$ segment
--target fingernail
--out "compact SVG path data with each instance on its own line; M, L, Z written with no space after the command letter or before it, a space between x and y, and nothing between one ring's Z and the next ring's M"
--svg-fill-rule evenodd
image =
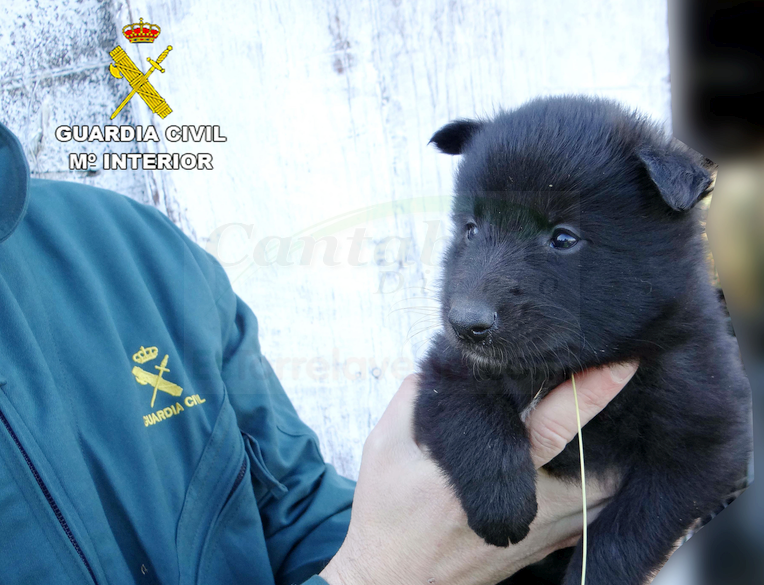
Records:
M623 362L610 365L611 376L614 382L618 383L622 383L628 380L635 372L637 368L637 364L630 362Z

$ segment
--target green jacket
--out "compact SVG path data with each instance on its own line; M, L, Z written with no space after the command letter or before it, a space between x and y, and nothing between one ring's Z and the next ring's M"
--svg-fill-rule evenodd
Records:
M234 293L222 267L156 210L110 192L73 183L32 180L18 140L0 124L0 582L4 584L220 584L325 583L316 575L339 548L347 530L354 485L323 461L315 434L301 422L259 347L256 316Z

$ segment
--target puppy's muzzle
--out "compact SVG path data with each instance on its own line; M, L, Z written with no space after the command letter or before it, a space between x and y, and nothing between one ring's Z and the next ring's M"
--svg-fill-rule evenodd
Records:
M495 327L497 315L493 307L484 302L465 298L457 298L453 300L448 316L448 319L455 333L460 339L477 343L487 339L491 330Z

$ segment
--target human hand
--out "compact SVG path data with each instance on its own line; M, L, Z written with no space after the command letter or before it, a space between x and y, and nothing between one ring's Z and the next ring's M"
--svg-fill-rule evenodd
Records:
M331 585L385 585L418 584L479 585L496 583L558 549L575 544L583 528L581 487L560 481L539 470L537 480L538 512L525 539L504 549L488 545L468 527L466 515L443 473L414 442L412 423L417 388L415 376L409 376L403 383L365 443L348 534L340 550L320 575ZM545 397L527 419L533 461L538 469L557 455L577 433L572 384L568 380ZM582 426L592 419L626 384L636 370L635 364L586 371L576 378ZM607 502L615 487L588 481L587 486L588 520L592 521Z

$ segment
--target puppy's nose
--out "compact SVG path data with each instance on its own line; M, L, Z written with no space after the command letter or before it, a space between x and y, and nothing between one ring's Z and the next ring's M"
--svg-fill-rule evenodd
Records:
M492 307L482 301L455 300L452 304L448 317L449 321L455 332L460 338L470 340L476 342L484 340L488 335L496 320L496 314Z

